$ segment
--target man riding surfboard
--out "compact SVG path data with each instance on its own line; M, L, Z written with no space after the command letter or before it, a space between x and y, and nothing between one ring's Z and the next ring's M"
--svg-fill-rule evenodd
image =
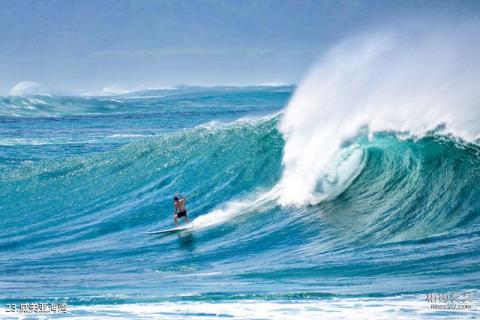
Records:
M188 219L187 212L185 206L185 197L183 197L179 198L176 194L173 198L174 206L174 214L173 219L174 217L174 222L177 226L179 225L178 220L180 218L184 218L185 222L188 223L190 222L189 217Z

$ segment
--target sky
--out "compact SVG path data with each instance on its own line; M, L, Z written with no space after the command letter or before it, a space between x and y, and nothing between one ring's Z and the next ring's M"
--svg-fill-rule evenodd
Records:
M0 95L6 95L18 82L27 81L38 82L45 91L53 93L77 93L109 91L136 90L184 85L198 85L202 86L225 85L297 84L320 55L336 42L350 36L407 19L431 19L438 22L446 18L453 20L480 13L480 1L453 0L449 1L432 0L376 1L342 0L335 1L287 0L218 1L210 0L186 0L180 1L142 0L0 0Z

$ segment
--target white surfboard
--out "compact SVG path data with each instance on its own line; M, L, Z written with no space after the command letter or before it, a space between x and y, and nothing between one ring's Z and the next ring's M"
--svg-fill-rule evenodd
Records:
M182 226L180 226L168 229L161 230L155 231L145 232L148 234L158 234L173 233L185 230L190 229L190 225Z

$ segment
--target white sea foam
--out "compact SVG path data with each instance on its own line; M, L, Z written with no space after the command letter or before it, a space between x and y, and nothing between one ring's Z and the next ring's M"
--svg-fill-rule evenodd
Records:
M227 301L213 302L172 302L145 304L131 304L84 306L69 306L67 314L57 314L56 317L83 319L117 319L121 318L134 319L218 319L216 318L289 320L318 319L441 319L463 319L476 317L478 312L475 308L468 310L451 310L447 311L431 309L424 296L416 296L412 295L387 298L358 298L311 300L264 301L260 300ZM13 316L2 310L0 316ZM41 318L50 318L47 316L37 315Z
M480 136L480 91L477 86L480 81L480 32L479 23L477 21L431 31L424 26L414 25L405 29L359 37L343 42L328 52L300 85L286 108L280 127L286 141L283 158L284 170L279 186L281 193L279 201L282 205L300 205L316 203L325 198L325 190L321 186L322 182L329 174L329 164L332 158L338 156L342 145L363 131L372 132L386 131L405 132L414 136L422 136L432 131L454 135L468 141L476 141ZM347 183L352 179L343 179Z
M209 227L224 223L233 218L251 212L256 212L266 210L276 205L275 199L277 198L278 190L274 189L266 192L260 191L253 194L249 197L231 201L220 207L213 210L207 214L200 216L193 221L192 222L192 227L196 229L200 229Z
M42 145L51 144L52 142L51 140L43 139L37 139L17 138L9 138L11 139L5 138L7 139L0 139L0 146L5 146L26 145Z

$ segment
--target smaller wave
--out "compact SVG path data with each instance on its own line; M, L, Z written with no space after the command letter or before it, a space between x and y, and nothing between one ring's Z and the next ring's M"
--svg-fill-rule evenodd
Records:
M90 97L120 97L128 99L139 99L160 98L172 95L182 94L190 94L211 91L219 93L223 91L263 90L267 89L276 90L281 90L285 89L291 91L294 86L293 84L275 83L268 83L264 84L261 84L249 86L236 86L232 85L214 86L168 86L160 87L138 88L130 89L113 86L108 86L99 91L87 92L81 94L81 96Z
M20 138L12 138L10 139L0 139L0 146L4 146L25 145L43 145L49 144L53 143L49 140L34 139Z
M44 93L45 90L43 88L38 82L30 81L21 81L14 86L10 89L9 93L12 97L13 96L38 95Z
M124 133L126 134L113 134L109 136L112 138L144 138L151 137L154 135L137 134L130 134Z
M114 85L110 85L104 87L99 91L86 92L81 95L84 96L93 96L91 97L100 96L100 97L111 96L135 95L141 98L145 98L145 93L159 91L170 90L174 90L176 87L165 86L167 87L150 87L146 88L144 87L130 88L126 88Z

